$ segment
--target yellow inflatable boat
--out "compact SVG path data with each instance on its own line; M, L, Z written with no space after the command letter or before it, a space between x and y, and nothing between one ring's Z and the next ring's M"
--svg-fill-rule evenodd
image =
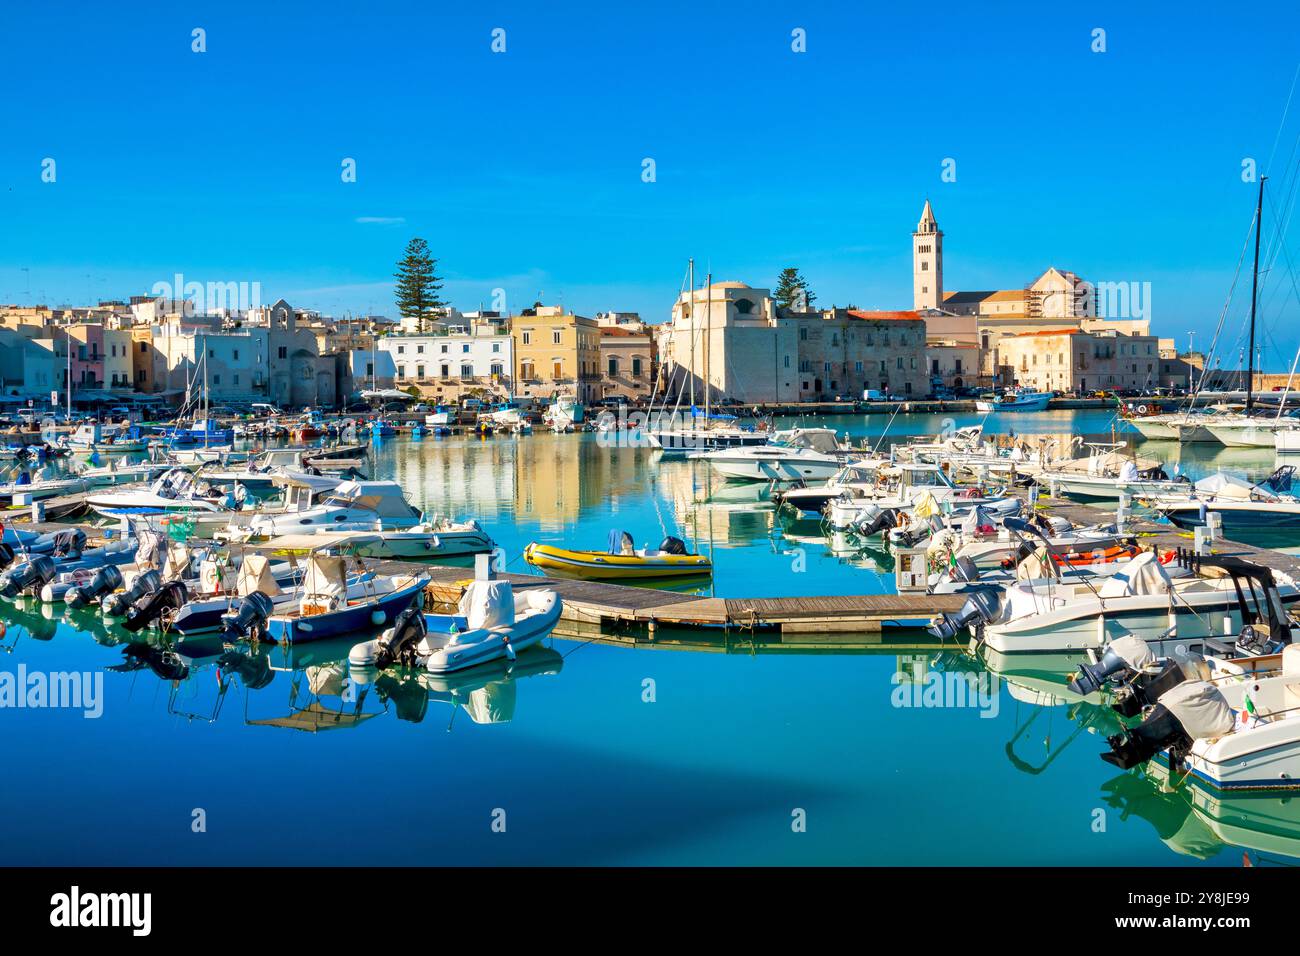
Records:
M667 538L659 549L634 549L629 535L616 532L611 535L611 547L605 551L576 550L531 542L524 551L525 561L545 571L567 576L595 580L609 580L680 577L698 577L711 574L713 565L707 556L687 553L684 544L677 538Z

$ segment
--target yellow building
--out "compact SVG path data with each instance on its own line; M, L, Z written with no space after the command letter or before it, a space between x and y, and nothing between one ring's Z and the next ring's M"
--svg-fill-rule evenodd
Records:
M600 328L595 320L564 311L560 306L538 306L523 313L513 320L513 334L516 395L524 397L549 397L558 392L572 393L582 402L592 402L600 397Z

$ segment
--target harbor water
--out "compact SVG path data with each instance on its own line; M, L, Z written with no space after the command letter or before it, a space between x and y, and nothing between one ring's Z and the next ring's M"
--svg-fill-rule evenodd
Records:
M1291 862L1300 857L1300 797L1221 797L1116 770L1098 758L1119 722L1105 706L1059 696L1062 666L1049 660L988 661L909 629L877 635L812 635L789 644L757 634L684 632L632 647L594 633L524 653L514 667L437 679L391 678L360 684L348 680L345 657L353 641L209 654L178 663L161 648L129 648L126 632L59 605L2 602L0 718L11 783L0 792L4 864L795 864L1230 865ZM722 481L701 461L670 461L591 433L534 435L384 440L372 450L374 477L396 479L426 513L477 518L500 546L509 571L527 573L521 554L531 540L600 550L612 528L630 531L640 547L673 535L714 556L715 576L700 592L729 598L892 592L892 561L880 540L839 539L773 508L762 485ZM888 437L928 434L981 421L991 434L1108 436L1115 424L1108 410L991 416L897 416ZM1141 452L1194 479L1221 468L1260 480L1274 468L1273 452L1144 442ZM28 694L2 694L6 673L12 690L32 675L77 675L98 692L84 707L43 707ZM890 419L879 415L813 420L859 439L879 437Z

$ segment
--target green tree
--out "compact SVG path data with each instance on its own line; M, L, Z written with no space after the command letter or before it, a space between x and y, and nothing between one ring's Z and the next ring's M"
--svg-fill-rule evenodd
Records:
M781 308L802 311L810 310L816 298L805 279L796 267L791 267L781 270L774 296L776 302Z
M436 310L447 305L438 295L442 287L441 279L435 272L437 260L430 256L426 241L420 238L413 238L406 246L405 254L397 265L395 297L400 315L405 318L416 318L419 332L424 332L426 321L432 318Z

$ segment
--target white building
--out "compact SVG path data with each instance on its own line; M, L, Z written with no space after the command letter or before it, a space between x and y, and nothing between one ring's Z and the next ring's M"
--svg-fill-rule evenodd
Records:
M513 379L514 356L512 336L487 325L475 325L472 331L419 335L408 334L384 336L378 340L377 347L391 356L395 387L417 386L422 393L439 400L455 400L463 391L482 390L500 394L509 393Z

